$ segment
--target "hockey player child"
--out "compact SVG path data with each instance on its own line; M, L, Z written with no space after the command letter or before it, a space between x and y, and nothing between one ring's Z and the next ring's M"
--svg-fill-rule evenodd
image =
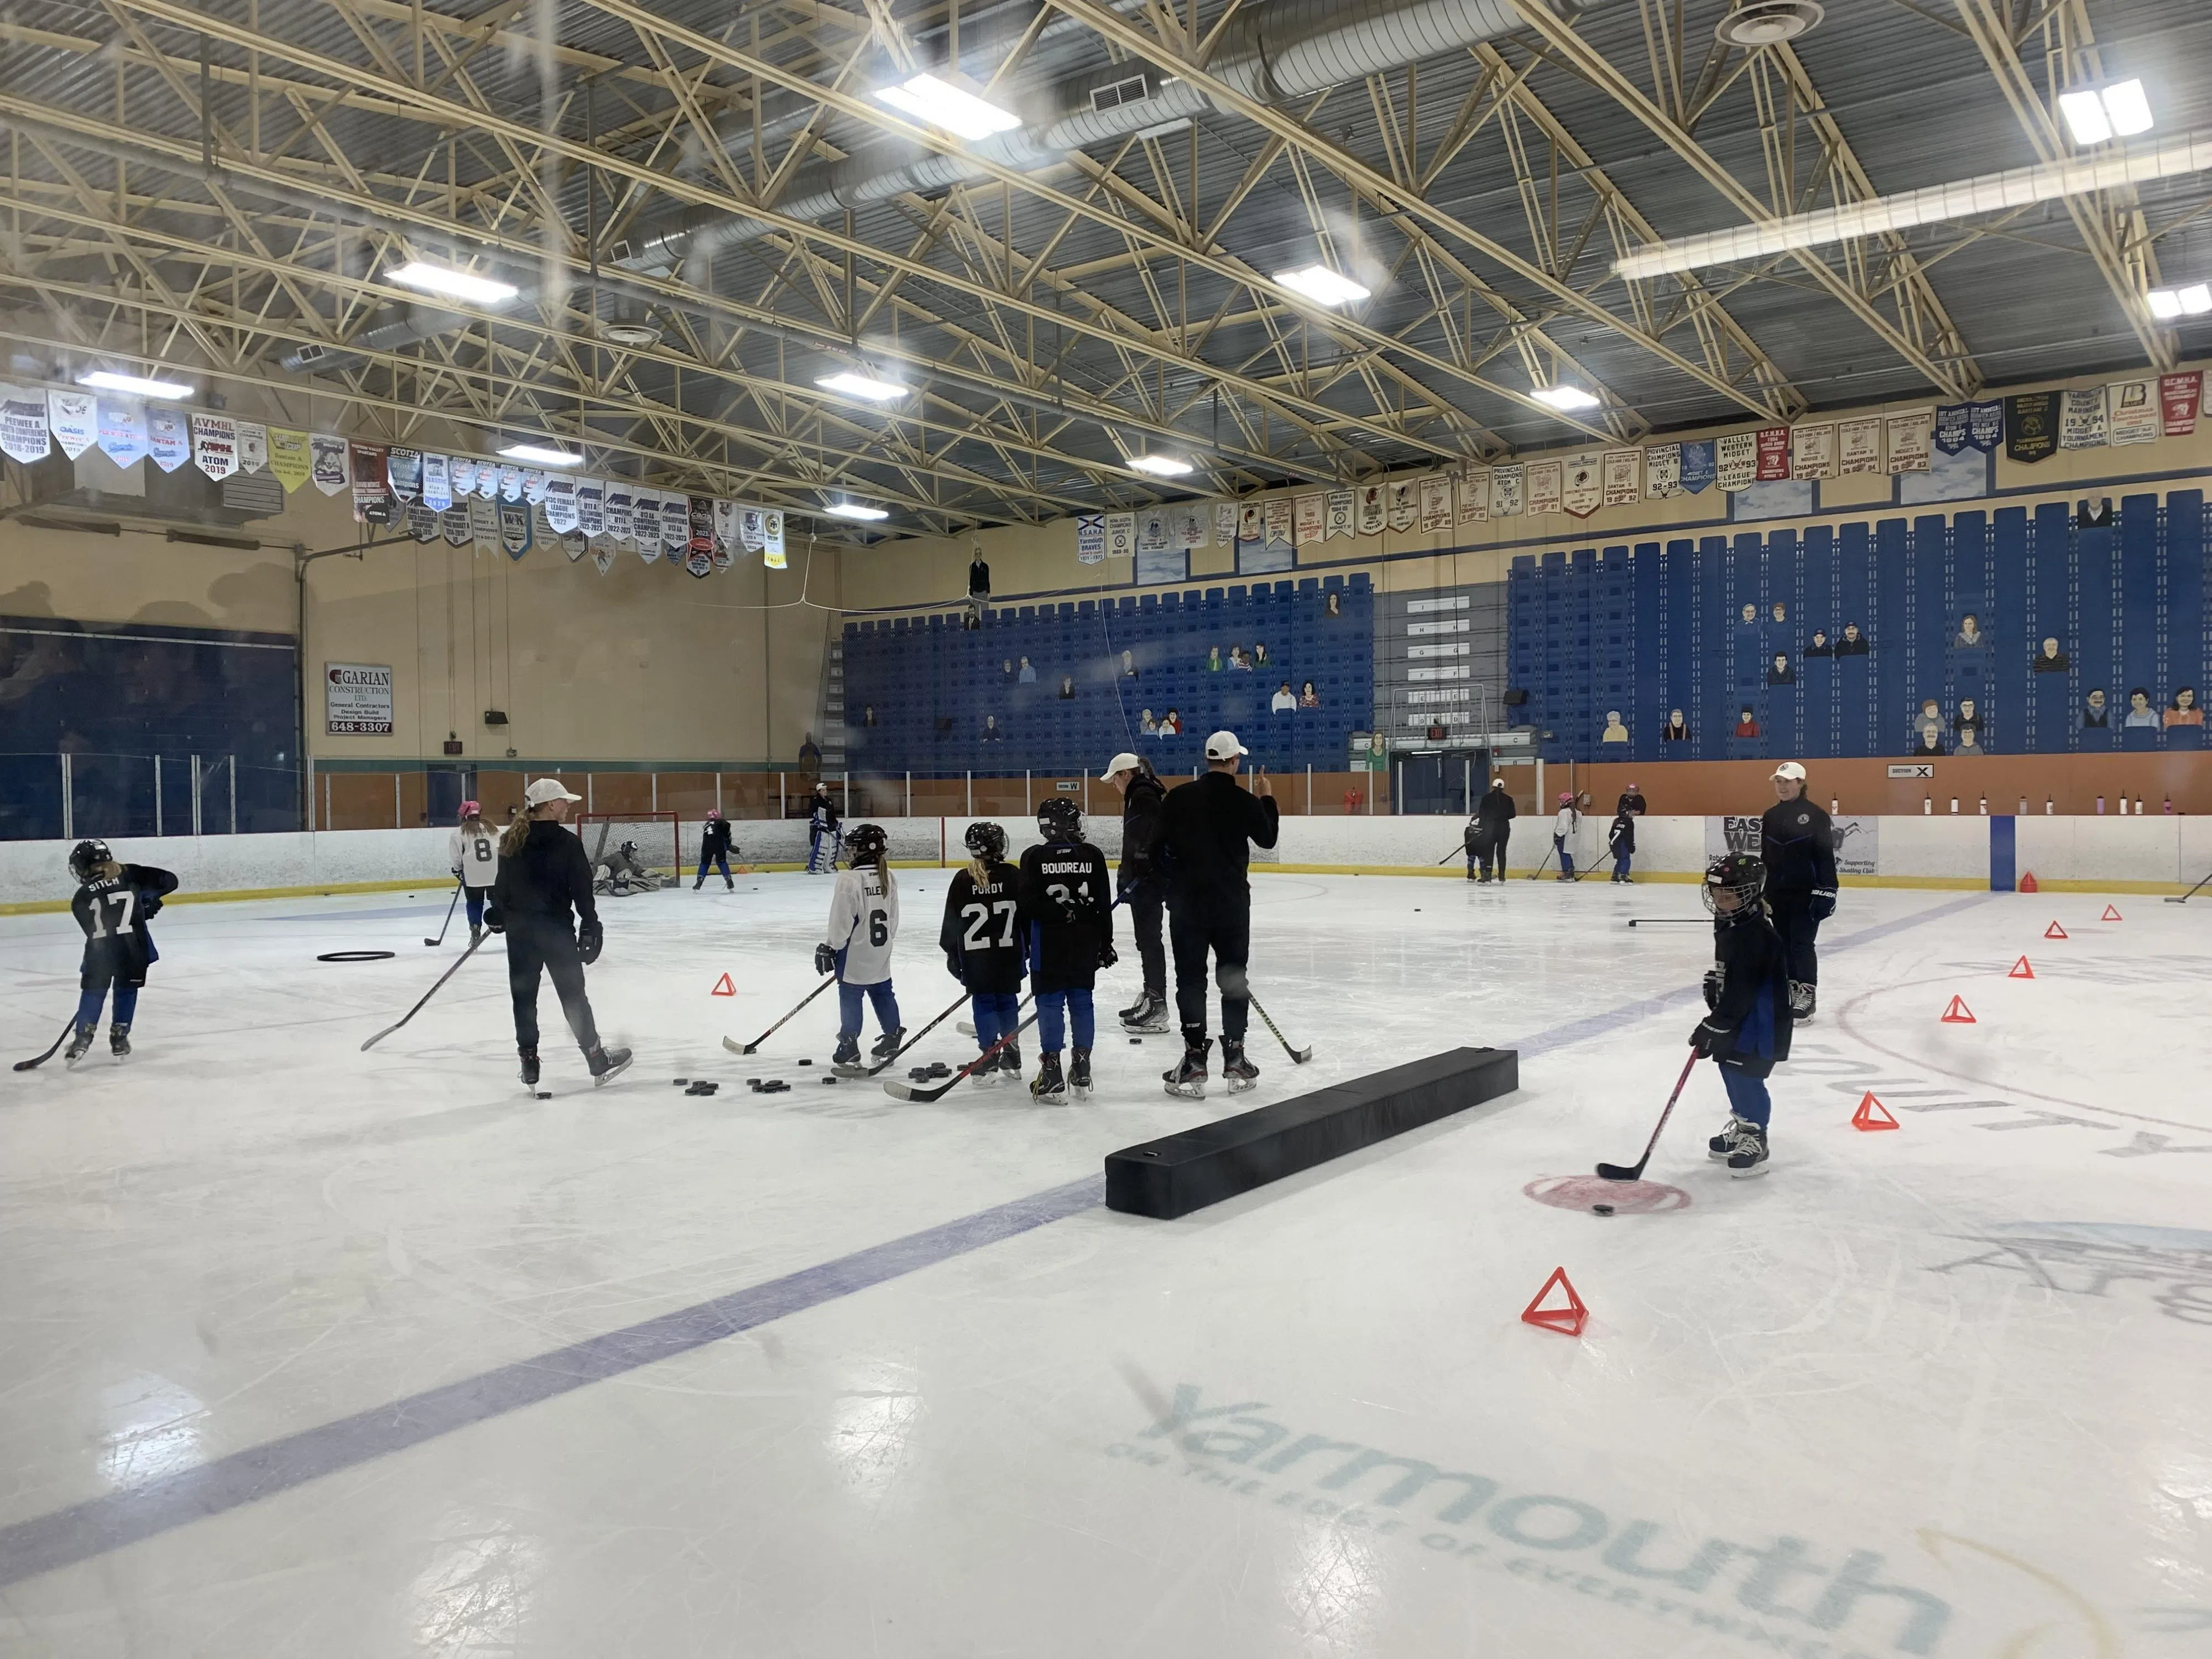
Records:
M178 878L166 869L117 862L103 841L85 839L72 848L68 866L80 885L71 902L71 911L86 936L80 979L81 994L75 1030L64 1054L65 1063L73 1067L89 1050L111 984L114 993L109 1030L111 1053L120 1060L132 1052L129 1037L137 998L151 963L159 958L147 925L166 896L178 888Z
M1630 883L1632 858L1635 849L1635 815L1625 809L1618 812L1608 830L1608 848L1613 857L1613 868L1610 878L1614 883Z
M1775 1066L1789 1058L1792 1030L1785 950L1762 904L1767 872L1761 860L1748 854L1732 854L1710 863L1700 891L1715 920L1716 965L1705 975L1705 994L1710 1012L1690 1037L1698 1054L1716 1060L1730 1103L1730 1115L1722 1132L1709 1140L1709 1157L1726 1164L1733 1177L1762 1175L1767 1167L1771 1102L1766 1079Z
M1815 944L1819 927L1836 908L1838 885L1832 822L1826 811L1806 797L1807 769L1797 762L1783 762L1771 775L1778 801L1763 814L1760 854L1768 872L1767 900L1788 959L1792 1012L1797 1021L1810 1021L1815 1011L1818 964Z
M1555 879L1571 882L1576 879L1573 859L1573 839L1580 826L1581 814L1577 807L1575 794L1571 792L1560 792L1558 796L1559 809L1553 823L1553 840L1559 863L1559 870Z
M987 1054L1017 1030L1019 1024L1019 991L1025 968L1026 946L1018 921L1018 870L1005 860L1008 840L1000 824L980 821L969 825L963 839L971 860L951 878L939 938L948 969L969 990L979 1051ZM1002 1076L1019 1079L1022 1068L1018 1042L1006 1042L992 1064L972 1076L978 1087L995 1085Z
M461 805L459 824L449 839L449 860L453 874L464 890L471 945L481 940L484 903L495 880L498 868L497 837L483 822L479 803L470 799Z
M878 1061L886 1060L900 1048L904 1036L891 981L890 953L899 925L898 894L887 858L887 834L878 824L858 823L843 838L852 866L837 873L823 943L815 949L816 972L837 975L842 1021L832 1066L842 1076L864 1074L858 1040L861 1030L864 998L873 1006L881 1034L872 1052Z
M1073 799L1055 795L1040 803L1037 817L1043 844L1027 848L1020 860L1019 921L1028 944L1033 993L1037 1004L1041 1070L1030 1086L1033 1098L1048 1103L1062 1102L1071 1089L1079 1099L1089 1098L1092 1085L1091 1061L1095 1030L1093 990L1097 969L1115 964L1109 873L1102 851L1083 838L1080 810ZM1060 1060L1073 1024L1073 1061L1064 1079Z
M693 890L697 891L703 884L710 864L716 867L725 881L726 890L735 890L729 866L729 858L732 851L731 826L718 809L708 809L702 830L699 865Z
M659 879L642 865L635 841L624 840L614 853L605 854L597 867L593 891L617 897L659 890Z

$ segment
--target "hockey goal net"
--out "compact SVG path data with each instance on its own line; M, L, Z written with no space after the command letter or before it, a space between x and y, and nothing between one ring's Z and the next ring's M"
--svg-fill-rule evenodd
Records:
M673 812L579 813L573 821L595 874L628 843L635 843L634 859L648 872L665 877L679 879L684 872L681 823L678 814Z

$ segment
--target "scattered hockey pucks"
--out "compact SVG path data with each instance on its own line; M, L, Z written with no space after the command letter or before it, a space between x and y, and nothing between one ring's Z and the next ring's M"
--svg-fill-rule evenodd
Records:
M1540 1177L1523 1186L1524 1195L1541 1204L1562 1209L1627 1215L1665 1213L1688 1208L1693 1200L1685 1189L1648 1180L1619 1182L1607 1182L1593 1175ZM1601 1204L1611 1206L1607 1212L1597 1209Z
M364 950L361 951L342 951L319 954L316 958L319 962L339 963L378 961L393 958L396 953L387 950Z

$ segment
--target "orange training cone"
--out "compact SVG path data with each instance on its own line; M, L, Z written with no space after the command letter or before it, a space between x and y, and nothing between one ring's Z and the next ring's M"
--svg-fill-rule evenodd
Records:
M2024 894L2034 894L2039 892L2039 885L2032 872L2028 872L2022 874L2016 885L2016 891Z
M735 988L728 973L724 972L709 994L718 997L733 997L737 994Z
M1855 1129L1868 1132L1899 1129L1899 1122L1870 1091L1864 1095L1850 1122Z
M2121 921L2123 918L2114 907L2108 903L2100 919L2104 921Z
M2007 977L2015 979L2032 980L2036 977L2027 957L2022 953L2008 974Z
M1959 995L1954 994L1945 1012L1941 1017L1941 1023L1964 1024L1978 1023Z
M1565 1273L1564 1267L1556 1268L1521 1316L1522 1322L1579 1337L1589 1314ZM1541 1307L1556 1285L1565 1293L1566 1306L1548 1309Z
M2069 937L2061 925L2054 919L2047 928L2044 937L2047 939L2065 939Z

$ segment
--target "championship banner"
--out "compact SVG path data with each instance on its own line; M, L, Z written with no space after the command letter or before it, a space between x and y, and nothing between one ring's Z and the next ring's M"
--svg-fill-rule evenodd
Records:
M724 497L714 500L714 534L718 546L733 557L740 549L738 504ZM579 500L580 520L587 533L596 535L601 533L600 528L596 528L586 515L588 505L585 500L584 485L580 485ZM599 481L592 480L586 483L603 489Z
M1680 447L1680 488L1685 494L1698 495L1717 482L1717 441L1706 440L1683 442Z
M787 568L785 535L786 518L781 509L767 509L763 514L763 562L766 568L781 570Z
M56 389L46 392L48 423L51 438L72 461L96 442L98 434L97 396L94 392Z
M575 479L566 477L549 480L544 505L546 520L555 534L564 536L580 527L575 496Z
M1346 489L1328 491L1326 500L1323 539L1353 536L1355 515L1354 491Z
M1265 537L1264 518L1260 503L1246 502L1240 505L1237 526L1237 538L1239 543L1248 543L1256 546L1263 544Z
M383 518L367 520L371 522L390 522L386 504L391 499L386 476L386 453L383 446L355 441L349 444L349 463L356 518L364 520L372 510L386 514Z
M1458 522L1462 527L1486 522L1490 514L1492 480L1490 468L1469 466L1462 470L1457 477Z
M482 499L495 501L499 498L502 489L504 470L499 463L488 459L479 459L477 464L476 495ZM516 476L518 489L520 475L517 468Z
M2164 434L2167 437L2193 435L2201 404L2202 373L2198 370L2162 375L2159 380Z
M1455 518L1452 495L1452 480L1449 475L1433 474L1419 480L1420 527L1424 532L1449 532L1454 526Z
M557 544L564 555L572 563L578 562L589 549L589 540L579 531L573 531L558 538Z
M1079 514L1076 518L1076 554L1080 564L1093 565L1103 562L1106 557L1105 514Z
M1135 550L1136 532L1135 514L1133 511L1108 514L1104 515L1107 555L1109 559L1133 557Z
M1905 414L1888 416L1885 420L1888 471L1893 474L1929 471L1932 459L1931 444L1932 412L1926 409Z
M501 527L497 504L479 495L468 503L470 529L475 553L482 555L495 553L500 548Z
M1758 434L1739 433L1724 435L1716 441L1716 473L1717 483L1723 491L1735 492L1742 490L1757 480L1759 467Z
M1787 480L1790 476L1790 441L1789 427L1761 428L1757 434L1758 458L1757 479L1761 482Z
M457 501L476 493L478 464L475 458L456 455L449 458L448 474L452 495Z
M2067 390L2063 393L2060 447L2071 450L2107 447L2107 408L2104 386Z
M766 512L762 508L740 506L738 513L739 544L743 551L764 553L766 549Z
M711 551L701 551L695 549L687 549L683 555L684 568L696 579L702 579L712 574L714 568Z
M268 429L269 469L289 495L307 481L312 467L307 434L304 430L272 427Z
M1881 422L1879 418L1864 418L1841 422L1837 425L1840 473L1844 476L1881 472Z
M1207 514L1203 502L1191 501L1174 505L1169 510L1170 547L1184 550L1193 550L1208 545Z
M1976 402L1968 405L1968 425L1969 441L1976 448L1992 454L2003 439L2005 428L2005 407L2002 401Z
M185 410L172 406L149 404L146 410L149 456L163 472L173 472L190 460L191 444L188 421ZM0 441L0 448L5 448L4 441Z
M2013 394L2005 398L2006 451L2010 460L2031 465L2048 459L2057 448L2058 431L2057 398L2051 392ZM1938 411L1938 447L1942 445L1942 410Z
M1233 548L1236 544L1239 514L1237 502L1226 500L1217 501L1214 506L1214 538L1222 546Z
M528 505L519 501L502 500L497 505L500 544L512 560L518 561L526 554L532 544L532 513Z
M1606 507L1634 506L1640 498L1641 489L1639 475L1642 452L1635 449L1606 451L1603 459L1603 503Z
M1357 491L1356 514L1357 533L1363 536L1380 535L1385 530L1388 513L1382 485L1377 483L1360 486Z
M1168 550L1170 545L1168 516L1164 510L1154 508L1139 514L1138 550L1141 552L1160 552Z
M691 538L689 497L679 494L664 494L662 500L661 542L666 556L672 559L680 557L685 550Z
M2154 442L2160 437L2162 428L2160 407L2154 393L2154 381L2148 379L2117 382L2107 387L2109 443L2114 447Z
M635 487L630 496L629 541L648 563L658 559L659 551L660 500L659 493Z
M605 538L591 545L591 555L593 563L602 576L610 574L615 562L617 550L611 541Z
M422 477L422 453L414 448L392 447L386 454L386 478L391 490L402 502L412 503L420 498Z
M195 411L191 416L194 463L210 480L220 482L237 471L236 422L228 416Z
M524 500L532 506L539 504L544 501L550 474L546 469L524 469L521 478L521 490Z
M419 501L406 503L404 509L404 523L408 534L418 544L429 544L438 540L441 534L439 512Z
M1790 477L1799 481L1827 479L1837 476L1836 447L1836 426L1824 422L1791 428Z
M629 541L633 534L632 512L634 498L632 488L627 482L620 479L609 479L606 483L604 499L604 534L617 541Z
M239 421L237 424L239 471L243 474L256 474L266 469L269 458L268 429L264 423Z
M1515 518L1523 515L1526 499L1526 465L1516 465L1491 468L1492 485L1491 512L1492 519Z
M1562 509L1563 469L1560 462L1555 460L1529 464L1527 467L1527 514L1531 516L1557 515Z
M1936 407L1935 416L1935 447L1947 455L1954 455L1961 452L1969 443L1969 404L1960 404Z
M1682 447L1679 442L1652 446L1644 451L1645 495L1648 499L1668 499L1681 492Z
M1320 541L1322 538L1325 521L1325 495L1319 492L1298 495L1295 499L1296 523L1296 541L1299 546Z
M345 441L338 437L318 434L309 438L310 475L316 488L327 495L335 495L347 489L350 484L349 454Z
M685 568L695 578L705 576L716 569L713 499L691 495L686 498L687 544L685 549ZM548 513L550 518L557 484L566 480L556 480L549 484Z
M144 457L148 452L148 434L144 404L139 399L101 396L97 401L97 426L99 447L118 467L128 467Z
M522 500L524 483L524 471L518 464L507 463L500 465L497 473L499 499L508 503Z
M449 457L442 453L425 453L422 457L421 474L421 495L423 504L441 514L453 504Z
M45 459L52 447L48 422L48 401L44 393L10 386L0 387L0 451L26 465Z
M471 538L471 510L467 502L457 502L439 514L443 538L449 546L458 549L469 545Z
M1265 502L1263 514L1267 541L1271 544L1288 546L1293 544L1294 503L1288 496L1276 496ZM1111 515L1109 515L1109 556L1111 552Z
M1602 459L1597 452L1583 452L1567 458L1563 465L1561 505L1568 514L1579 518L1588 518L1603 501Z
M1391 532L1401 533L1412 531L1418 520L1418 509L1412 481L1394 481L1388 483L1388 524Z

